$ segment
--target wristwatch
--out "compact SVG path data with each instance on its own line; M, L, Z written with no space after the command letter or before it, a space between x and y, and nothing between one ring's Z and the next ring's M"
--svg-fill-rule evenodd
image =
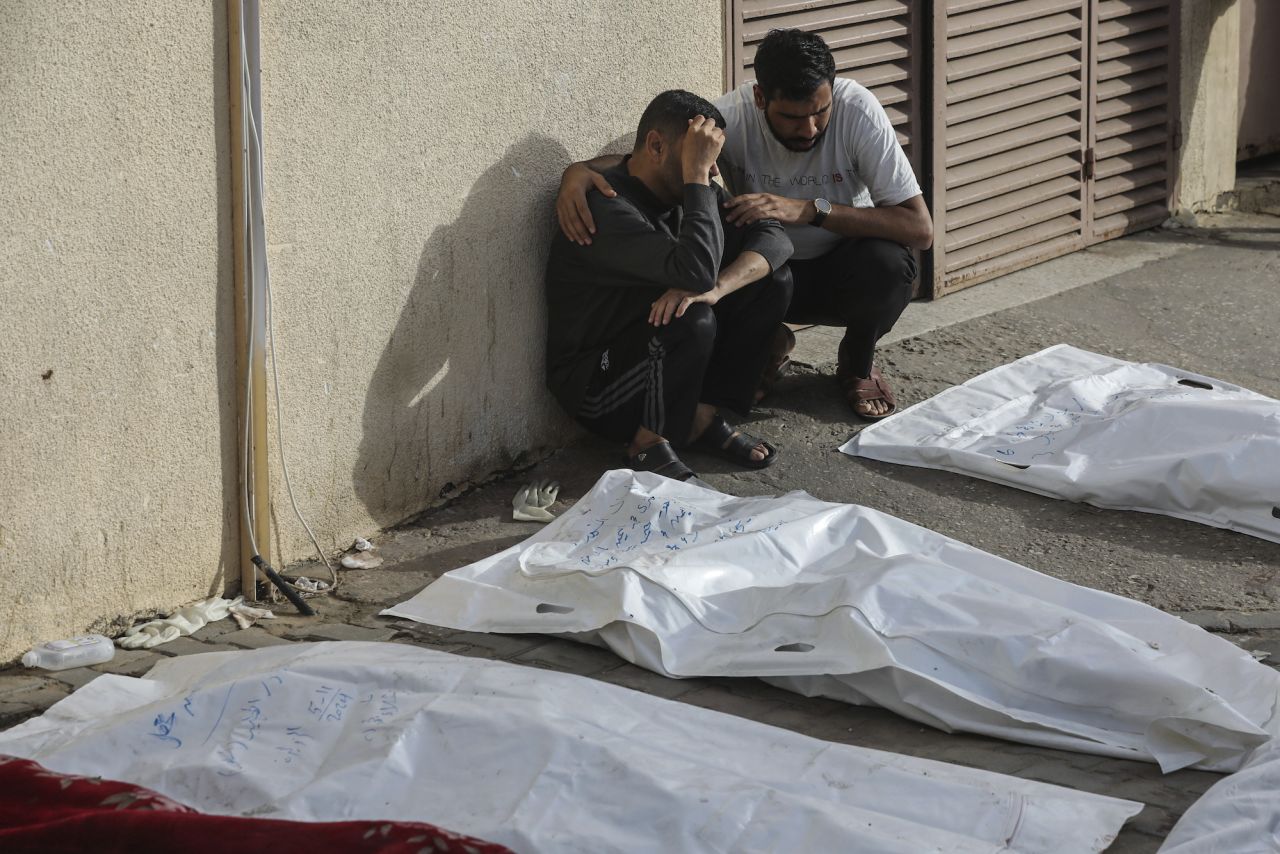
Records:
M809 224L815 227L820 227L832 210L832 206L830 202L823 198L818 198L814 200L816 212Z

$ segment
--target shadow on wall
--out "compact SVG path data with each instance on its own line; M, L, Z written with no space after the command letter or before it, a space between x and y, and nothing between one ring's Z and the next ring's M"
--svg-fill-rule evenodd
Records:
M555 223L554 194L562 168L570 161L564 146L549 137L531 134L513 146L475 181L456 221L437 228L426 241L408 300L370 380L362 418L362 437L353 473L354 491L371 517L382 526L398 523L439 500L464 480L519 465L533 449L561 445L577 431L557 407L544 386L545 307L543 297L544 266Z

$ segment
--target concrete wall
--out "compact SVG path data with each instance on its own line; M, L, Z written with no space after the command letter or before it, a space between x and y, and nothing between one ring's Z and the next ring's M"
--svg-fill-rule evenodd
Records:
M444 488L509 465L522 453L562 441L566 424L542 391L541 269L554 220L550 199L559 172L568 161L627 143L640 109L656 91L678 85L714 97L722 86L722 12L719 0L574 2L263 4L262 37L268 233L284 406L283 433L297 497L326 549L400 520L437 501ZM118 4L2 0L0 9L0 199L0 290L7 318L0 354L0 661L11 659L37 640L74 633L147 609L167 609L223 589L236 580L234 362L231 304L225 4L146 1ZM278 473L273 479L278 565L307 556L311 548L291 516Z
M35 640L66 635L119 615L176 605L221 590L224 570L224 465L234 452L227 387L232 331L226 262L229 257L226 187L226 26L210 7L153 0L126 3L9 1L0 3L0 295L5 311L0 352L0 661L11 658Z
M1240 0L1239 90L1237 160L1244 160L1280 151L1280 68L1280 4L1272 0Z
M1233 189L1235 182L1236 143L1240 65L1240 10L1238 0L1188 0L1182 3L1181 36L1180 113L1182 144L1179 154L1178 187L1175 211L1194 211L1214 208L1219 195Z

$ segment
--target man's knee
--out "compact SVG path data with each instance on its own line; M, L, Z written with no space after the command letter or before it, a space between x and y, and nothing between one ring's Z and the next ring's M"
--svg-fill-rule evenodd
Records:
M673 317L668 325L663 328L663 338L676 339L687 339L699 345L709 348L713 345L717 330L717 320L711 307L704 303L696 303L689 306L681 317Z
M873 290L886 295L896 294L904 288L910 289L916 277L916 265L912 251L903 245L893 241L876 238L867 238L857 241L856 256L852 272L854 280L872 286Z

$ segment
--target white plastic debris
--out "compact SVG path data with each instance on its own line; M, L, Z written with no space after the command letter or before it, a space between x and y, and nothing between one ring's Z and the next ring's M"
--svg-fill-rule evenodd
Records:
M209 623L226 618L233 607L244 603L243 596L230 600L214 596L179 609L167 618L149 621L129 628L123 636L116 638L116 644L127 649L152 648L197 631Z
M861 431L840 449L848 454L885 461L957 472L1046 495L1112 509L1131 509L1173 516L1280 542L1280 402L1229 383L1159 364L1135 364L1060 344L987 372Z
M340 562L342 567L355 570L372 569L382 565L384 559L368 551L363 551L352 554L344 555Z
M367 551L373 549L373 544L368 540L357 536L354 541L353 548L357 551Z
M558 482L545 479L539 479L522 487L514 497L512 503L514 520L519 521L550 522L556 517L549 509L557 498L560 487Z
M241 629L248 628L261 619L275 619L274 613L268 609L252 607L244 603L242 597L229 607L230 615Z
M65 639L50 641L39 644L21 657L21 663L28 668L41 668L46 670L55 671L104 663L113 659L115 647L111 639L99 634L91 634Z
M670 676L757 676L800 693L884 706L921 723L1062 749L1157 762L1167 771L1188 766L1231 771L1279 728L1280 675L1227 641L1136 601L1069 584L869 508L820 501L798 491L779 497L733 497L652 474L610 471L573 508L535 536L488 559L446 574L415 597L382 613L460 630L555 633L604 644L633 663Z
M318 594L329 590L331 587L330 583L320 580L314 580L304 576L296 577L292 582L293 586L309 594Z
M579 677L401 645L346 642L290 645L243 652L211 653L163 660L143 679L104 674L37 717L0 734L0 752L35 760L51 770L140 784L207 813L309 821L396 819L429 822L528 852L627 852L631 854L797 851L914 854L921 852L1069 854L1104 850L1141 804L948 764L820 741L770 726Z
M1160 854L1274 854L1280 850L1280 784L1280 741L1258 751L1245 767L1215 784L1183 814L1160 849Z

